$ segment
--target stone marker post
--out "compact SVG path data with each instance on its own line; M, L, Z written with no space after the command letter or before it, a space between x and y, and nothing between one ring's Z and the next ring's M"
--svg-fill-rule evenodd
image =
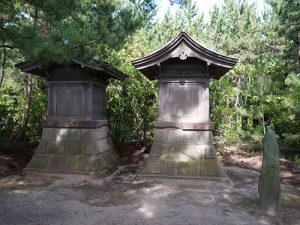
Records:
M154 139L150 154L145 166L142 171L142 175L161 176L222 176L223 174L217 159L212 137L213 124L210 120L209 115L209 85L210 79L218 79L231 69L233 68L237 61L236 59L227 57L214 52L206 48L194 40L183 31L171 42L161 49L141 59L133 61L132 64L142 73L151 80L158 79L159 83L159 117L155 124Z
M279 152L279 148L278 146L275 132L269 127L267 127L263 142L263 159L259 181L258 189L259 193L260 201L260 205L262 209L271 214L275 213L279 208L280 196L280 173Z
M42 122L43 134L36 152L26 168L26 170L39 172L76 173L80 174L84 173L101 175L106 173L114 168L118 164L119 157L115 150L111 139L108 135L108 126L106 116L105 89L107 84L107 80L111 78L123 80L127 76L110 65L103 62L99 68L94 68L86 65L78 61L73 60L69 65L63 65L52 63L49 64L24 62L15 66L25 72L30 73L44 78L48 86L48 112L47 119Z

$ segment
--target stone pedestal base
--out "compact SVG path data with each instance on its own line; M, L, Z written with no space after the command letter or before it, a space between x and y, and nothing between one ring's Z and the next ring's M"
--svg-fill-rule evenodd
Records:
M161 176L191 176L195 177L200 176L212 176L223 177L224 175L218 162L212 140L212 131L203 131L189 130L166 128L162 129L156 129L154 135L154 140L149 157L141 173L142 175Z
M108 126L102 126L102 127L86 129L78 128L43 128L43 134L37 150L33 157L27 166L26 170L33 171L54 173L58 172L61 173L73 173L82 174L86 173L96 175L103 175L113 169L118 164L119 156L115 150L112 142L108 135Z

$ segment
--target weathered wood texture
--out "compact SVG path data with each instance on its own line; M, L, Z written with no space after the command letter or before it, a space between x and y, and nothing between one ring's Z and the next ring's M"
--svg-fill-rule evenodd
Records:
M159 72L159 121L168 121L185 123L188 122L205 122L209 121L209 82L205 69L203 64L198 65L192 60L187 59L184 61L177 59L170 62L167 61L161 64L162 72ZM176 63L173 67L170 63ZM197 70L193 69L197 68Z

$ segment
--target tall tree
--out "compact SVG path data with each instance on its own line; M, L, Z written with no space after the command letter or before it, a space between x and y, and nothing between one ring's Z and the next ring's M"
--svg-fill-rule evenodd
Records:
M1 34L0 39L5 41L8 40L12 43L8 47L20 49L25 58L31 59L48 60L60 62L74 58L80 58L84 60L88 60L94 57L93 47L99 44L106 45L112 48L117 49L121 47L126 37L135 30L141 26L153 16L153 10L156 8L154 2L149 0L139 1L120 1L88 0L80 1L70 0L64 1L54 0L38 1L34 0L28 1L19 0L9 4L1 3L1 22L0 26Z
M272 9L271 20L274 25L275 23L275 28L280 37L282 37L284 42L284 50L283 48L285 54L286 62L290 67L291 70L300 73L300 22L299 24L300 18L300 2L297 0L268 0L267 2L271 5Z

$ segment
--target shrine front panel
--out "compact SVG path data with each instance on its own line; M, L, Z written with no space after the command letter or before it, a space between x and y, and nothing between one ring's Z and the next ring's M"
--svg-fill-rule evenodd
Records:
M159 86L160 90L159 111L161 120L179 122L204 122L209 120L208 116L209 112L209 100L207 96L208 92L208 88L206 87L206 83L194 82L188 82L180 81L178 82L161 82Z
M52 91L53 89L52 98L52 103L54 115L60 117L82 117L86 115L86 90L84 86L85 85L54 85Z

